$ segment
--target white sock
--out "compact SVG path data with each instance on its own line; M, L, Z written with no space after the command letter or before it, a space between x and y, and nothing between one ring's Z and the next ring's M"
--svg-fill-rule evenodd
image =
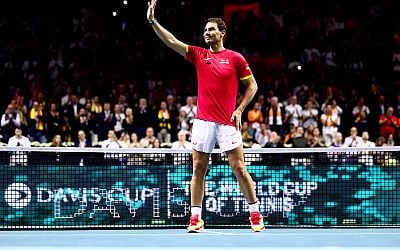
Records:
M249 204L249 209L250 213L255 212L259 212L259 205L258 201L252 204Z
M193 206L195 207L191 207L191 214L194 215L199 215L199 219L201 219L201 215L202 209L201 207Z

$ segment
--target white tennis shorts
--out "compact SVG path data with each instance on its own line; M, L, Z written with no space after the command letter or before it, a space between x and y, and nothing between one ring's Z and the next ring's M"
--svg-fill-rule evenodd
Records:
M242 144L242 140L241 133L235 127L227 125L217 123L209 121L199 120L201 119L195 119L193 124L191 141L194 149L197 151L207 153L211 153L217 142L221 150L224 152L234 149L238 147Z

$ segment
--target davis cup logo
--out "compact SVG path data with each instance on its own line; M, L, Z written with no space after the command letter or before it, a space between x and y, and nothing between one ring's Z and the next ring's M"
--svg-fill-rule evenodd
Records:
M14 208L22 208L26 206L30 203L31 199L31 191L29 187L26 184L22 183L11 183L7 188L5 192L5 200L9 206L13 207Z

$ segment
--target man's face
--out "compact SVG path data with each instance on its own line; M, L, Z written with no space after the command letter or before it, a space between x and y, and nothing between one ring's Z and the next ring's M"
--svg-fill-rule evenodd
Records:
M105 103L104 106L104 110L106 111L110 111L111 108L110 103Z
M78 138L82 140L85 139L85 133L83 131L79 131L78 134Z
M393 114L394 109L390 107L390 108L387 109L387 114L388 116L392 116Z
M341 133L337 133L335 139L336 137L336 141L338 142L343 140L342 135Z
M166 99L168 104L173 104L174 100L174 97L172 95L168 95Z
M369 133L367 132L363 132L362 135L362 139L364 140L368 140L369 138Z
M327 105L326 108L326 114L331 115L332 113L332 106L331 105Z
M110 130L109 132L108 130L108 138L111 139L115 139L116 136L114 131Z
M75 104L76 102L77 104L78 99L76 95L72 95L71 98L71 102Z
M146 137L151 138L154 136L154 130L151 128L147 128L146 133Z
M139 106L146 106L147 104L147 100L144 98L140 98L139 101Z
M186 140L186 135L185 134L180 132L179 134L178 132L178 140L182 142L185 142Z
M225 31L220 31L218 28L217 23L212 22L208 22L205 27L204 30L203 37L207 45L212 45L216 44L222 40L225 34Z
M188 96L186 100L186 101L188 105L192 105L193 103L193 98L190 96Z
M22 133L22 130L18 128L15 129L15 134L17 137L21 137Z
M350 134L352 137L356 137L358 132L356 128L353 127L352 129L351 127Z
M13 113L15 112L15 109L13 105L8 105L7 109L8 113L12 114Z

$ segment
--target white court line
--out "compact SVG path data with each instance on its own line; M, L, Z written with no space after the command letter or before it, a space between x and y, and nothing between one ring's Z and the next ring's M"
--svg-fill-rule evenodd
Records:
M204 233L219 235L235 235L235 236L239 234L236 233L232 233L220 232L216 231L204 230Z
M51 236L62 237L79 237L86 236L84 237L112 236L130 236L128 237L137 236L186 236L190 235L213 236L219 235L234 236L248 236L252 235L279 236L307 236L311 235L316 236L327 236L360 235L400 235L400 232L397 233L393 232L365 232L351 233L347 232L335 233L315 233L311 232L307 233L279 233L268 231L261 232L255 233L251 232L247 233L232 233L216 231L204 230L204 232L198 233L189 234L185 232L179 233L116 233L112 232L108 233L71 233L71 231L55 232L47 232L21 233L13 231L11 232L1 232L0 237L28 237L32 236L37 237L47 237Z
M111 247L103 247L99 246L93 247L88 246L82 247L71 247L57 246L56 249L59 250L85 250L89 249L100 250L110 249L115 250L129 250L127 249L136 250L161 250L159 249L168 250L175 250L180 249L185 250L189 247ZM296 247L295 250L399 250L398 247L328 247ZM15 250L53 250L56 248L52 246L19 246L11 247L13 246L1 247L0 245L0 249ZM254 247L190 247L191 250L202 250L206 249L211 250L211 249L218 250L224 249L231 250L254 250ZM289 247L256 247L256 249L261 250L292 250L295 248Z

